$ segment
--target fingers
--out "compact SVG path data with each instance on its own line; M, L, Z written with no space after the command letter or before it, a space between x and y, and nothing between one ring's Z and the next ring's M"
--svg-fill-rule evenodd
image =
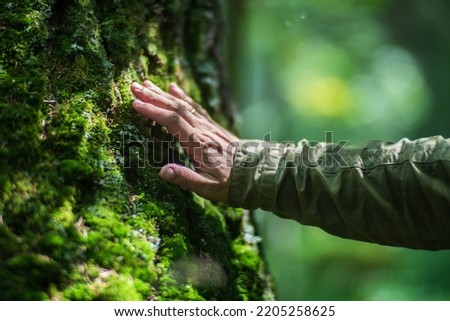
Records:
M149 80L145 80L143 83L144 85L145 86L154 90L162 94L165 94L165 92L159 87L154 84L150 81Z
M169 93L178 98L185 101L190 104L192 105L196 105L196 104L191 97L190 97L179 87L174 83L170 83L169 86Z
M173 111L177 113L190 124L195 127L197 118L196 118L192 112L191 113L192 108L190 105L183 101L176 99L168 94L163 92L159 89L158 90L142 86L136 82L132 84L131 89L136 98L146 103L151 104L162 109Z
M227 147L238 138L228 132L212 120L208 113L180 88L174 84L169 84L169 92L164 91L149 81L144 81L144 86L137 83L132 83L131 90L137 99L133 102L133 106L137 112L149 118L166 127L176 140L180 142L196 166L196 171L176 164L165 165L160 172L161 177L165 180L192 191L203 197L217 201L227 201L229 178L231 174L231 168L225 161L233 158L233 150Z
M182 117L178 113L174 111L158 107L150 103L147 103L141 100L135 99L132 104L135 110L140 114L155 121L160 124L166 127L172 135L179 135L181 140L187 141L187 138L192 134L194 130L192 126Z
M160 174L161 178L170 183L172 183L184 188L192 191L203 197L216 201L226 201L226 193L222 192L227 190L223 187L219 183L219 182L207 176L180 165L174 164L168 164L161 168Z
M185 108L189 110L190 109L192 108L188 102L173 95L164 91L160 88L148 80L143 81L143 85L152 91L178 104L183 104Z
M208 113L179 87L174 83L170 83L169 86L169 93L179 99L184 101L194 108L199 114L211 120L211 119Z
M178 98L186 102L192 106L197 112L199 114L206 118L214 127L218 135L225 139L229 139L237 141L238 138L225 130L212 119L207 111L198 104L179 87L174 83L169 83L169 93Z
M182 103L187 110L191 111L191 113L198 113L209 117L208 113L198 104L190 97L186 94L185 94L183 90L174 83L169 84L169 93L164 92L163 90L148 80L145 80L143 84L148 88L153 91L174 102L179 104Z

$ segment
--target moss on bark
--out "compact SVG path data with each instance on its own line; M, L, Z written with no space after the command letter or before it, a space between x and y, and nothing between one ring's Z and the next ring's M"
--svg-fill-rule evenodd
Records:
M204 200L188 192L167 184L158 178L159 167L171 160L190 165L181 149L162 128L136 115L131 109L130 83L149 78L162 87L171 80L179 83L225 124L232 121L223 91L224 86L218 52L218 5L216 1L180 0L55 1L13 1L1 4L0 13L0 147L0 299L59 300L262 300L272 298L270 286L246 213Z

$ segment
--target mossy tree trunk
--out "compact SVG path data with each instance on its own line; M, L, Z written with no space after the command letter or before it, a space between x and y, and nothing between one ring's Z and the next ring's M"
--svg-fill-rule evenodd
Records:
M148 78L163 87L170 81L177 81L225 125L232 125L233 116L227 99L220 57L220 9L217 1L205 0L38 1L3 1L0 10L0 167L0 299L139 300L212 300L271 299L271 290L247 215L222 204L214 204L159 180L159 167L169 161L189 163L182 151L164 129L132 112L129 86L132 81Z

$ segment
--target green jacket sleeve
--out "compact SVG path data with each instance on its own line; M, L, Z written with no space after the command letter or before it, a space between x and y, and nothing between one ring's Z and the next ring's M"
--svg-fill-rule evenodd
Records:
M341 237L387 245L432 250L450 248L450 140L438 136L411 141L405 138L397 142L371 141L364 144L351 146L322 143L312 146L306 139L296 144L279 144L254 140L243 140L238 143L232 171L229 202L232 206L250 209L260 208L273 212L281 217L293 219L305 225L317 226L330 233Z

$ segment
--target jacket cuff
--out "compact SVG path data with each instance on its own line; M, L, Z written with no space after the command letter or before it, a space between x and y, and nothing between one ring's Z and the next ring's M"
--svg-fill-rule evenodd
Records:
M261 208L269 211L275 209L278 174L279 165L282 154L279 144L257 140L240 140L237 145L231 176L229 195L228 201L231 206L252 209Z

